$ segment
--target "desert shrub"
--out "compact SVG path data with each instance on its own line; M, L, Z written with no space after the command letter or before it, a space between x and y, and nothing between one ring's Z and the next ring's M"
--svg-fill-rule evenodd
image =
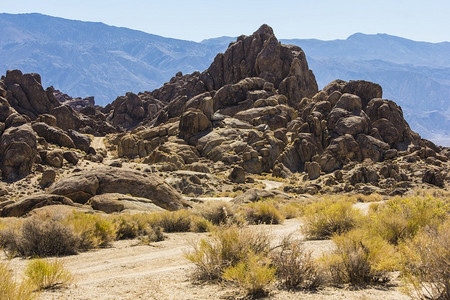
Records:
M371 209L369 227L372 232L381 236L389 242L396 245L401 241L412 237L422 228L426 226L436 226L442 223L445 218L450 214L450 205L448 201L441 199L429 196L426 197L395 198L386 202L383 204Z
M64 265L61 261L56 259L52 261L41 259L32 259L27 265L25 270L25 274L29 283L36 287L37 290L53 289L57 288L66 287L72 283L73 277L69 271L65 270Z
M116 232L116 228L113 223L113 222L106 218L99 215L82 213L74 211L68 218L63 221L64 224L71 227L73 231L80 241L80 249L85 250L100 247L107 247L114 241L117 235Z
M143 228L145 228L145 224L140 226L137 215L134 219L132 215L121 215L112 219L114 220L112 221L115 225L116 229L116 239L132 239L138 237L143 232Z
M227 267L224 271L223 275L223 279L232 281L242 288L246 290L248 294L254 297L263 296L267 294L268 290L275 280L275 275L276 269L270 265L270 260L266 257L262 257L250 252L245 259L240 261L236 265Z
M141 243L149 245L147 244L149 244L153 242L157 242L165 240L166 236L164 235L163 230L161 227L148 227L145 232L145 234L139 236Z
M29 284L30 283L26 281L20 282L16 281L13 276L6 263L0 262L0 300L5 300L18 299L29 300L38 298L38 293L33 293L33 286Z
M209 232L214 226L212 223L203 217L195 215L192 215L191 218L190 231L195 232Z
M362 230L353 230L333 238L337 248L330 254L324 256L323 261L329 271L332 281L337 284L345 283L349 283L355 286L364 286L368 284L386 283L389 279L388 272L394 270L397 262L397 258L394 247L378 236L373 236Z
M419 233L413 239L406 242L401 246L401 270L407 292L412 298L425 299L450 299L450 220L447 220L443 225L438 228L433 228L429 227L423 230Z
M361 202L376 202L383 201L383 196L377 193L373 193L369 195L359 194L354 195L356 201Z
M348 231L354 228L354 226L364 218L359 210L352 207L353 203L351 201L341 200L323 199L308 206L305 211L305 224L303 229L308 239L326 239L336 234L340 234Z
M248 229L240 228L236 226L229 226L231 227L221 228L216 231L212 232L211 237L207 239L202 239L199 244L193 246L193 252L186 254L186 258L196 265L195 275L198 279L213 280L219 279L227 267L234 266L239 262L245 259L250 252L259 255L268 253L270 245L269 237L265 232Z
M55 256L74 254L78 251L79 240L70 227L65 226L59 222L52 219L48 220L35 216L26 220L18 226L13 226L2 231L1 238L4 249L12 255L17 254L23 256L40 256L40 257L57 255Z
M299 288L314 289L324 283L324 276L318 265L311 256L311 252L304 250L300 241L292 240L291 237L287 237L282 242L280 246L272 252L270 256L274 266L276 267L276 274L281 286L288 288Z
M184 210L177 210L179 211L168 212L154 213L150 220L150 223L155 226L164 228L164 232L170 233L171 232L189 232L191 225L191 212Z
M256 202L250 203L246 205L242 208L242 213L245 220L252 224L280 224L284 222L284 217L271 201L258 201Z
M283 216L287 219L292 219L300 216L303 215L305 207L305 205L304 204L296 203L287 203L285 204L280 206L279 210Z
M198 205L195 209L196 213L201 216L215 225L227 224L234 216L235 212L230 203L225 201L209 201L201 205Z

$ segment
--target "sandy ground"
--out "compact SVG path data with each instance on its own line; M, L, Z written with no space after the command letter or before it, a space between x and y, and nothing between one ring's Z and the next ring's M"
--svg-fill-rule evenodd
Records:
M202 238L207 237L207 233L167 233L168 239L151 245L139 245L138 240L116 241L111 248L95 250L61 258L64 262L67 269L73 273L75 281L69 288L45 292L41 295L41 299L210 299L236 299L242 296L235 287L192 282L191 277L194 267L183 255L192 249L192 245ZM331 288L327 288L314 293L298 291L291 292L275 289L266 299L402 299L409 299L394 287L375 289L354 290ZM275 243L284 236L292 233L295 238L303 238L299 230L301 223L296 219L286 220L283 225L258 225L253 227L269 231ZM305 241L305 248L317 256L326 251L333 249L333 243L329 241ZM19 275L23 270L27 261L18 257L10 261L10 265Z

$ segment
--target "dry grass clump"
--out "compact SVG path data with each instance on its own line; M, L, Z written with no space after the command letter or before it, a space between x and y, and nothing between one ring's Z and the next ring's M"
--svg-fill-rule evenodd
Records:
M115 225L117 229L117 239L130 239L138 237L144 240L155 241L164 240L162 232L168 233L175 232L205 232L210 231L213 226L213 224L205 218L187 210L180 210L171 212L168 211L164 212L146 213L127 215L122 215L113 217L112 221ZM157 233L155 238L151 238L155 232Z
M252 224L280 224L284 222L284 217L272 201L259 201L250 203L242 207L241 212L245 220Z
M432 197L446 200L450 199L450 191L438 188L430 188L428 189L416 189L415 192L414 190L415 196L422 197Z
M355 286L364 286L370 284L386 283L389 279L388 272L394 270L397 262L394 247L378 236L371 236L362 230L354 230L333 238L337 248L330 254L323 257L323 262L329 272L332 282L336 284L343 284L348 283Z
M22 222L17 222L8 228L4 229L0 232L0 237L1 243L4 248L10 255L33 256L57 256L75 254L80 244L80 241L71 228L63 225L59 222L51 219L47 220L38 216L34 216Z
M121 239L133 239L137 237L145 234L148 228L148 224L144 222L141 214L132 215L128 214L123 214L125 215L120 215L113 218L112 221L116 228L116 239L120 240Z
M193 232L207 232L211 231L214 227L214 225L208 220L200 216L194 215L192 215L191 218L190 231Z
M323 274L315 260L311 257L311 252L304 250L304 249L300 241L294 240L289 236L283 240L280 247L271 252L270 256L273 264L276 269L276 274L280 284L282 286L289 289L295 288L314 289L323 284L325 280Z
M217 200L219 201L209 201L196 206L194 212L209 221L215 225L222 225L227 224L233 221L235 214L235 210L229 202L225 201Z
M155 226L163 228L164 232L170 233L171 232L189 232L191 228L191 224L192 216L191 212L184 210L180 210L176 211L170 212L153 213L150 217L150 222Z
M279 210L283 216L287 219L292 219L303 215L305 210L306 204L291 202L280 205Z
M115 240L117 235L116 228L110 219L100 215L82 213L74 211L68 218L62 221L62 223L73 230L73 231L80 241L79 246L80 250L86 250L94 248L110 246L113 241Z
M263 173L260 175L255 175L255 178L259 180L267 180L279 182L286 182L286 179L279 177L274 177L272 174L268 173Z
M38 297L38 293L33 293L33 286L27 281L19 282L14 279L12 272L8 269L8 265L4 262L0 262L0 300L10 300L14 299L29 300L35 299Z
M271 285L275 282L275 267L271 266L270 261L267 257L257 255L251 252L247 255L246 259L239 262L234 266L230 266L224 270L222 278L226 280L231 281L238 285L242 289L246 290L247 294L253 297L260 297L267 294Z
M191 211L185 210L179 210L177 211L168 212L154 213L149 215L149 223L154 227L159 227L163 228L164 232L170 233L171 232L187 232L191 231L196 232L202 232L209 231L211 224L203 218L195 215Z
M346 200L337 200L326 198L309 205L305 210L305 214L304 218L305 222L303 229L309 239L325 239L329 238L335 234L340 234L351 230L364 218L358 209L353 208L353 202Z
M373 207L369 215L370 221L367 228L374 234L379 235L392 244L396 245L401 241L414 237L418 231L426 226L431 226L435 227L442 223L450 214L450 203L448 200L428 196L426 197L395 198L384 203Z
M234 266L246 259L250 252L256 255L267 254L270 246L270 241L269 237L266 233L238 227L234 225L213 231L209 239L202 239L198 245L195 245L193 251L185 257L196 265L195 277L204 280L216 280L221 278L225 269L229 267Z
M438 228L426 228L416 235L413 239L406 242L401 246L401 268L402 276L405 282L406 291L412 298L423 299L450 299L450 219L449 219Z
M161 227L150 227L144 232L146 233L138 236L138 237L141 243L144 244L148 245L154 242L157 242L165 240L166 238Z
M201 240L199 244L193 246L193 251L185 256L196 265L195 278L203 280L229 281L243 289L252 297L257 297L267 294L271 286L278 280L281 286L288 288L305 288L309 289L316 288L324 282L324 273L320 271L318 264L313 260L310 253L305 251L299 242L288 239L284 239L281 245L270 248L270 238L267 233L248 228L242 228L235 226L220 228L213 232L210 238Z
M73 282L73 277L71 273L64 268L64 264L59 260L56 259L52 261L41 259L34 259L29 262L25 270L25 274L27 277L27 281L32 285L38 290L55 289L69 286Z
M361 202L365 203L370 202L378 202L383 201L383 196L377 193L373 193L369 195L359 194L357 194L353 196L356 200L357 202Z

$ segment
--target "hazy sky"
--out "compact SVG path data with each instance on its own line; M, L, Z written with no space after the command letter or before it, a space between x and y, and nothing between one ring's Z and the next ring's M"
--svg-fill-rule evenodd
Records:
M281 0L277 1L259 0L224 0L220 1L206 0L87 0L1 0L0 12L17 13L37 12L65 18L101 22L111 25L127 27L163 36L198 41L206 38L222 36L237 36L241 34L250 34L265 22L273 27L278 38L305 38L332 39L345 38L356 32L371 33L386 33L412 39L435 42L450 41L450 0Z

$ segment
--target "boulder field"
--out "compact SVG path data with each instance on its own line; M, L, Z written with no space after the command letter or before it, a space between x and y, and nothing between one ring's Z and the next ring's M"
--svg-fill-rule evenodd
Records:
M450 149L435 145L410 129L401 109L394 101L383 98L382 87L376 83L360 80L351 81L335 80L319 90L313 72L309 69L305 54L300 47L280 44L269 26L263 25L250 36L239 36L224 53L218 54L207 70L184 75L180 72L160 88L136 94L131 92L119 97L105 107L96 106L92 98L73 98L51 87L43 89L39 74L23 74L18 70L8 71L0 80L0 174L3 181L0 206L2 216L24 215L33 209L46 205L61 204L74 206L87 205L108 212L120 211L130 207L175 210L189 205L181 196L198 196L222 191L225 186L244 191L250 190L253 175L269 174L286 179L283 192L294 194L357 192L369 194L373 192L392 195L403 194L415 187L448 187ZM101 138L101 145L93 144Z

